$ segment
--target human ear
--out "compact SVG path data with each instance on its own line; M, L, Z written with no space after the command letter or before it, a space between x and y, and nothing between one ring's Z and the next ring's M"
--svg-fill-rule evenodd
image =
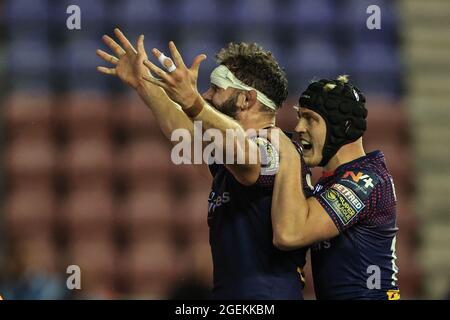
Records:
M257 101L257 92L255 90L251 90L246 92L246 98L248 105L248 107L252 107Z

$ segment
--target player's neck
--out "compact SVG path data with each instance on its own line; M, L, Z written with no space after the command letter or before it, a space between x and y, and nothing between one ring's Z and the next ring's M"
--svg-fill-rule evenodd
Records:
M361 138L356 141L352 143L342 146L338 151L323 168L325 172L333 172L335 169L344 164L350 162L366 155L362 144L362 140Z
M270 117L258 115L249 115L245 117L239 117L237 120L243 128L245 130L252 129L256 129L256 130L265 128L274 127L275 125L275 117Z

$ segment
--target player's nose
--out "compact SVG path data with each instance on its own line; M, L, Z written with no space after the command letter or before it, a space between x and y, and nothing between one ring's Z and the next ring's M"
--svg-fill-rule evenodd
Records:
M202 94L202 96L204 99L209 101L212 100L212 90L210 87L207 91Z
M303 119L299 119L299 120L295 128L295 132L300 133L305 133L306 131L306 129Z

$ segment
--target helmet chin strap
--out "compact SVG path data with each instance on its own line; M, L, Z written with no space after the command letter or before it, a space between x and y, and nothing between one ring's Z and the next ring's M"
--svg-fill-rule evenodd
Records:
M323 149L322 150L322 158L318 166L322 167L326 166L333 156L336 154L340 147L336 148L337 146L330 143L326 140L329 140L328 134L327 134ZM329 131L327 125L327 132Z

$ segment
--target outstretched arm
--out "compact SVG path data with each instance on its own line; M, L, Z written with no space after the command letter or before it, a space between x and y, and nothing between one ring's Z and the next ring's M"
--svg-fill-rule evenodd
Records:
M193 135L193 123L177 104L168 97L165 91L143 79L143 75L149 75L148 71L143 64L147 57L144 47L144 35L140 36L137 43L137 51L131 44L122 32L117 27L114 31L116 37L119 41L120 45L108 35L104 35L102 39L107 46L112 50L113 56L101 50L97 50L97 55L104 60L114 65L114 68L97 67L97 71L107 74L117 76L126 84L136 90L149 109L152 111L164 135L170 140L172 132L176 129L181 128L187 129Z
M243 129L238 122L208 105L197 90L197 84L198 72L200 64L206 57L205 55L200 55L195 58L191 68L186 67L181 56L173 42L169 42L169 46L174 62L169 58L165 59L164 64L165 68L170 68L175 63L176 69L171 72L165 72L148 60L143 63L160 79L157 79L147 74L143 76L147 81L164 89L171 99L180 104L181 108L191 119L201 121L204 130L215 128L219 130L222 136L221 142L227 141L227 131L234 133L232 144L234 158L232 163L227 163L226 166L238 181L245 185L251 185L255 183L259 177L261 168L259 154L257 145L247 137ZM225 156L229 152L227 143L218 143ZM154 49L152 51L156 58L160 59L161 53L158 49ZM238 155L243 155L243 161L238 162Z
M275 246L283 250L290 250L306 246L319 241L329 239L339 234L339 232L335 224L322 206L314 197L306 198L303 189L301 181L301 162L298 152L290 140L284 133L280 133L280 167L275 179L272 201L272 213L273 241Z

